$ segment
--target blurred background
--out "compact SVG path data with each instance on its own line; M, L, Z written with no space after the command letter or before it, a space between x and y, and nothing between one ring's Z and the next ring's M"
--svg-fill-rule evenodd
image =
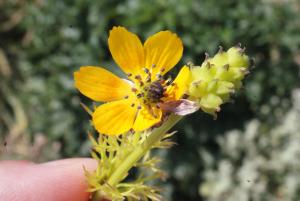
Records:
M0 159L26 159L39 162L61 158L89 156L89 146L86 133L91 129L88 115L80 105L81 102L91 106L91 101L82 96L75 89L73 82L73 72L83 65L93 65L104 66L116 73L123 76L112 59L107 46L108 31L115 25L121 25L138 34L142 40L159 31L167 29L177 33L182 39L185 46L183 59L174 72L183 64L189 61L199 64L203 62L205 52L213 55L221 44L226 49L239 43L247 47L247 53L255 59L255 67L245 81L243 89L234 98L234 102L225 104L216 120L204 113L198 113L187 117L175 128L179 131L173 138L178 144L169 150L156 152L164 158L162 166L168 174L167 181L158 183L163 187L166 200L185 201L300 201L300 73L300 2L296 0L229 0L225 1L215 0L194 1L190 0L155 0L149 1L127 0L94 1L82 0L0 0Z

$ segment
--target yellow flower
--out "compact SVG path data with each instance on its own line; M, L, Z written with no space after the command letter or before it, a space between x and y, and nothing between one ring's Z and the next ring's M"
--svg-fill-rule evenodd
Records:
M111 135L117 135L130 131L128 130L139 131L147 129L160 122L163 115L162 105L170 101L179 100L186 91L190 74L188 67L184 66L172 84L170 79L165 80L163 76L178 63L182 55L183 47L181 40L173 33L169 31L161 31L148 38L143 45L137 36L127 30L123 27L114 27L110 32L108 42L110 51L115 61L126 74L129 80L122 79L101 67L87 66L80 67L80 70L74 73L75 85L81 93L95 101L107 102L97 107L92 116L92 120L95 127L100 133Z

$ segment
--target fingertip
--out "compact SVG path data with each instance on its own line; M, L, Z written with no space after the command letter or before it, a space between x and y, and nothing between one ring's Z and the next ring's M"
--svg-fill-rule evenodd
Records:
M89 194L87 191L88 185L84 173L84 168L89 171L95 170L97 166L97 162L95 160L87 158L74 158L72 159L67 159L50 162L39 165L43 172L47 173L47 181L44 185L50 187L51 192L49 196L55 195L55 198L59 197L61 201L70 200L87 201L89 198ZM42 194L47 193L49 194L49 189L44 192L45 188L41 192Z
M96 169L97 165L97 161L91 158L70 158L68 159L64 159L53 161L48 162L40 164L39 165L40 167L44 167L49 168L54 167L58 168L59 167L70 168L74 170L74 169L76 170L78 168L83 168L83 167L90 171Z
M89 194L87 191L88 185L84 173L83 166L89 171L93 170L97 167L97 163L95 160L86 158L75 158L73 159L67 159L49 162L42 164L35 164L30 162L18 161L8 161L0 163L0 171L1 175L0 186L0 197L6 200L21 201L31 201L35 200L52 201L54 200L59 201L64 201L68 200L73 201L89 201Z

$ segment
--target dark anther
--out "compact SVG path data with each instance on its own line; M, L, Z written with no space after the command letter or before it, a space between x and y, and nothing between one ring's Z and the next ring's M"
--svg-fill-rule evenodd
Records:
M135 88L130 89L133 91L131 92L137 92L137 89Z
M123 98L128 99L130 97L127 95Z
M131 128L130 131L133 135L135 132L133 128Z
M141 80L141 76L140 75L136 75L135 78L135 79L140 80Z
M172 84L171 82L171 86L175 86L175 85L174 81Z
M157 66L154 64L152 64L152 68L155 68Z
M164 72L165 70L165 68L163 68L159 71Z
M130 73L128 73L127 76L130 77L133 75Z
M147 76L146 81L147 83L151 82L151 76Z
M131 107L134 107L136 105L133 103L132 102Z
M140 105L136 108L139 110L142 108Z
M144 72L148 74L149 73L149 69L147 68L142 69L144 70Z
M136 95L138 96L136 97L141 98L142 96L142 94L140 93Z
M158 104L156 104L156 108L159 109L160 109L160 105Z

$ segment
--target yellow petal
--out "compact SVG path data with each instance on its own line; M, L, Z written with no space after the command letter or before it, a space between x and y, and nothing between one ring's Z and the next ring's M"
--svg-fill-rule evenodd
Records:
M116 76L110 72L100 67L89 66L85 66L80 68L80 70L74 73L75 86L82 94L90 98L95 101L109 101L118 100L123 98L131 93L131 88L129 84L125 81Z
M143 106L139 111L136 118L133 128L136 131L140 131L145 130L149 128L157 123L159 123L161 120L162 113L161 109L155 108L157 107L152 107L148 108L147 106Z
M176 100L180 99L188 89L189 86L191 81L191 75L189 67L185 66L183 66L177 76L172 85L171 84L167 90L167 99Z
M115 61L125 73L130 74L138 74L142 71L142 67L144 67L144 52L142 44L138 37L134 34L130 32L123 27L113 27L113 28L110 32L109 38L108 40L109 48L113 58Z
M163 73L162 71L162 75L164 74L174 67L178 62L182 56L183 48L182 42L180 38L177 37L177 35L169 31L162 31L155 34L147 39L144 45L145 53L145 66L149 68L153 66L155 66L152 71L152 75L154 76L162 69L164 69Z
M137 111L137 107L131 107L132 101L133 100L120 100L118 101L110 102L99 106L95 111L92 116L92 120L95 127L97 131L103 134L112 135L119 135L128 131L133 127L133 125L136 115Z

